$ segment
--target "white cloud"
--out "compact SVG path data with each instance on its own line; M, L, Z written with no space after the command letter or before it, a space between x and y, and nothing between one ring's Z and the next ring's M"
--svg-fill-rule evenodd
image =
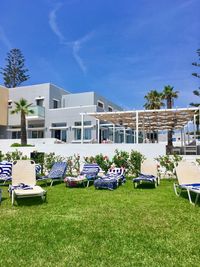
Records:
M61 8L62 4L60 3L58 3L54 9L50 11L49 16L49 23L50 27L55 35L57 36L61 44L72 47L72 53L75 60L80 68L85 75L87 71L87 69L86 65L83 60L80 56L79 53L83 43L86 43L91 37L93 33L92 31L81 38L74 41L66 41L66 39L60 30L58 25L57 22L57 13L60 8Z
M49 16L49 23L50 27L54 33L59 39L61 43L64 42L64 38L65 39L63 35L59 29L58 25L57 24L57 14L56 14L59 9L61 8L62 4L60 3L58 3L54 9L50 11Z
M73 42L71 42L72 45L73 55L76 61L80 68L83 72L85 75L87 71L87 68L85 64L79 54L79 52L83 44L84 43L86 42L92 37L93 33L94 32L91 32L87 34L81 38Z
M11 48L12 50L12 45L10 41L6 35L4 30L0 25L0 42L2 42L6 47L6 48L10 50Z

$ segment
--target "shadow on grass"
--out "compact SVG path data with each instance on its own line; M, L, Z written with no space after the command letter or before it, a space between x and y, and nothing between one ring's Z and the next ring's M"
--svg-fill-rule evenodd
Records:
M156 189L154 183L141 183L143 184L138 184L136 188L133 189ZM133 186L134 188L134 185Z
M178 198L182 198L188 200L189 203L188 193L185 191L181 192L181 194L182 195L178 196ZM191 199L194 204L196 198L196 194L193 192L189 193L191 194ZM199 199L196 205L196 206L200 206L200 199Z
M0 204L4 201L8 199L6 197L2 197L1 200Z
M47 205L48 201L47 200L45 201L42 200L41 197L35 197L31 198L26 198L16 199L14 205L15 206L31 206L42 205L46 203Z
M72 189L85 189L89 188L89 187L81 185L77 185L75 186L64 186L67 188L71 190Z

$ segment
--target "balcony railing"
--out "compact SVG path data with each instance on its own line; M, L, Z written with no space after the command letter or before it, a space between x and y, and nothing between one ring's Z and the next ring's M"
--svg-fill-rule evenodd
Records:
M45 117L45 108L41 106L31 106L31 110L35 111L33 112L35 113L27 115L27 119L29 120L40 119L44 119Z

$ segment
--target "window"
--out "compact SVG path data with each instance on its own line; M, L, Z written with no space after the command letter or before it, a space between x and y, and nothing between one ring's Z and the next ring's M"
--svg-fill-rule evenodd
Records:
M44 132L42 131L32 131L31 138L44 138Z
M75 122L74 125L77 126L81 126L81 121L77 121L79 122Z
M88 126L91 125L91 121L84 121L84 126ZM81 126L81 121L77 121L79 122L75 122L74 125L75 126Z
M84 135L83 139L88 140L92 139L91 138L91 129L84 129Z
M91 125L91 121L84 121L84 126L88 126Z
M21 137L21 132L19 131L15 131L13 132L12 133L12 139L20 139Z
M91 138L91 129L84 129L83 139L86 140L90 140ZM79 129L74 129L74 139L77 140L81 140L81 129L77 128Z
M104 107L104 103L100 101L97 101L97 106L103 109Z
M53 109L57 109L58 107L58 105L59 101L55 99L53 99Z
M42 106L43 108L44 99L36 99L36 105L38 106Z
M62 122L60 123L52 123L52 127L66 127L66 123Z
M108 111L111 112L113 111L113 108L109 106L108 107Z
M77 140L81 140L81 129L75 129L74 135L74 139Z

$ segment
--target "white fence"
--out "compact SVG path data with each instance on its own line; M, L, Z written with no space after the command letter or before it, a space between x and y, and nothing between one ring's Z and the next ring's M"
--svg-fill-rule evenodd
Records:
M25 155L30 156L30 152L35 151L49 153L54 151L56 155L67 156L71 156L75 154L79 154L81 158L88 156L92 156L96 155L100 153L109 157L113 156L116 149L125 151L129 152L132 150L138 151L144 155L148 158L154 158L165 154L165 144L107 144L54 144L55 139L39 139L41 140L33 139L29 139L28 142L29 144L34 142L36 146L32 147L10 147L11 144L15 142L21 142L18 140L0 140L0 150L3 153L9 152L17 150L21 151Z

